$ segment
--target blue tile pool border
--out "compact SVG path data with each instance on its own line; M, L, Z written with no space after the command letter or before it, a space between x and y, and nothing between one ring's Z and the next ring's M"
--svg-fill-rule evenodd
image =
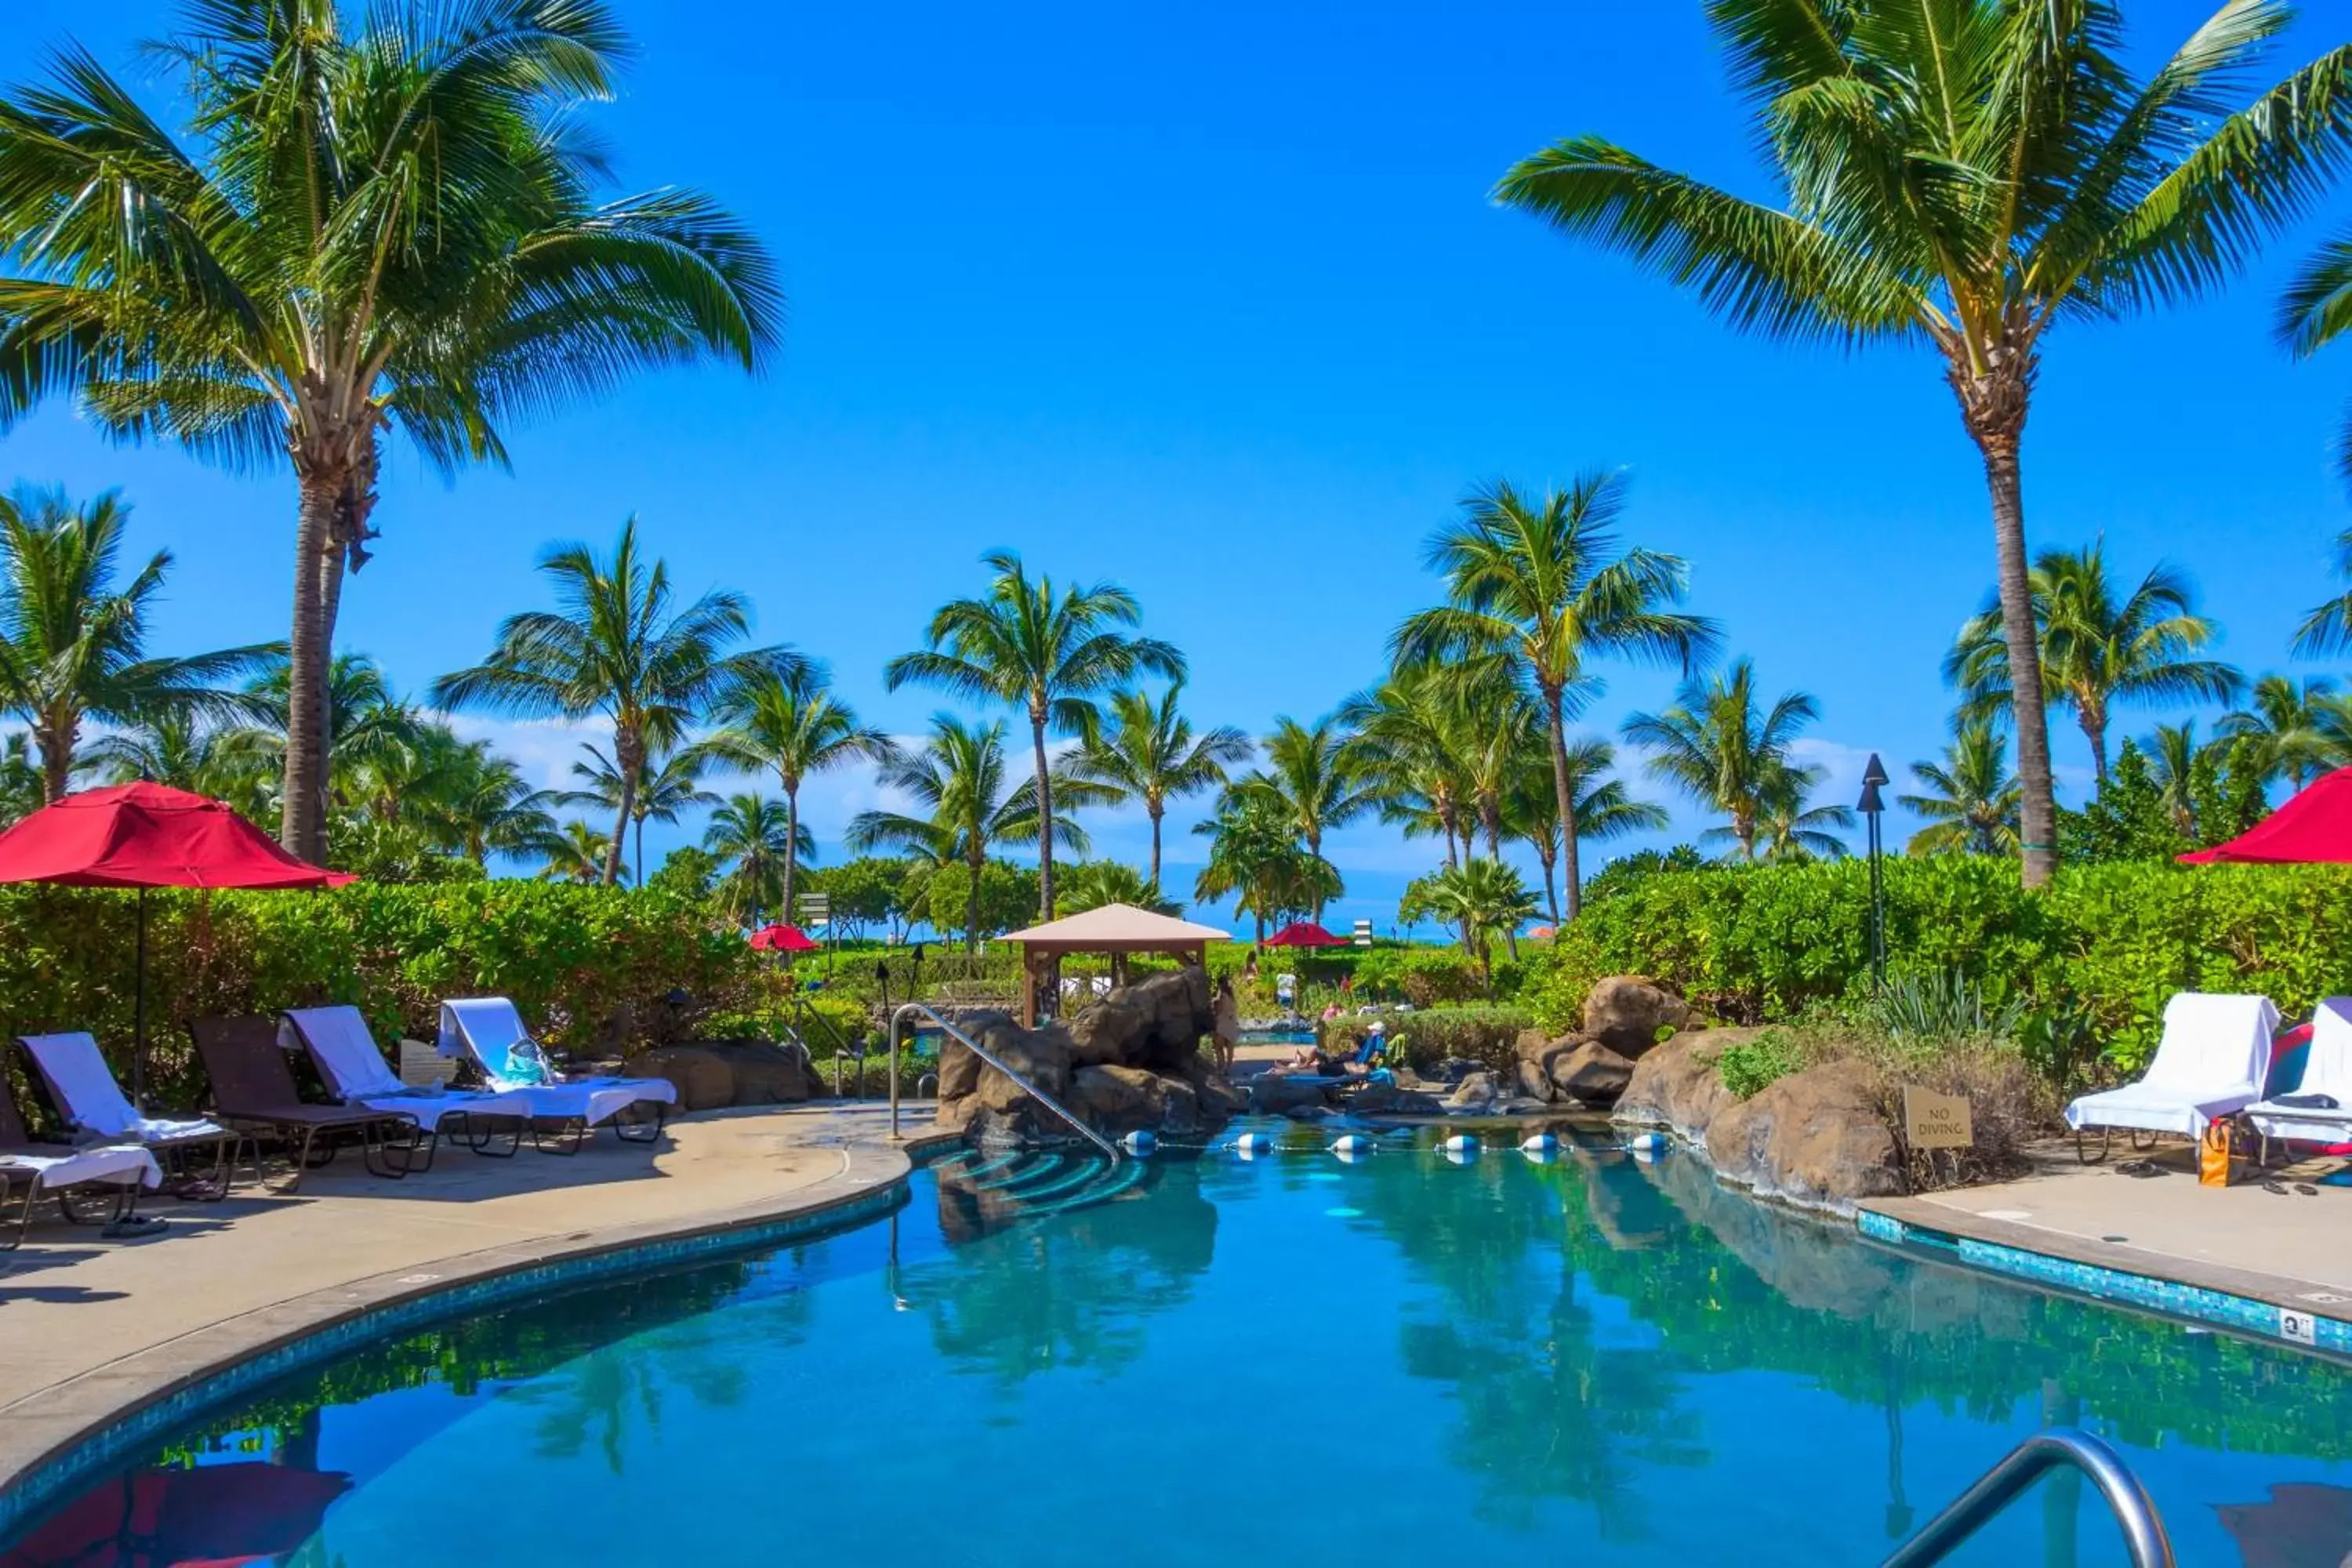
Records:
M356 1313L238 1361L121 1415L63 1451L27 1468L0 1492L0 1536L5 1536L99 1470L257 1386L367 1347L526 1300L623 1276L669 1269L738 1253L842 1234L893 1214L909 1201L908 1184L901 1178L825 1206L769 1220L621 1245L463 1281ZM920 1169L962 1146L961 1140L929 1140L904 1150L912 1168Z
M1913 1224L1864 1208L1856 1214L1856 1228L1864 1238L1900 1247L1921 1250L2032 1285L2235 1332L2294 1349L2352 1360L2352 1322L2311 1308L2294 1307L2147 1274L2074 1259Z

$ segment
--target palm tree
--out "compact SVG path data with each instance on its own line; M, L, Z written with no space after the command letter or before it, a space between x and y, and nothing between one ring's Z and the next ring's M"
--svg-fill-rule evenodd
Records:
M1910 770L1927 794L1898 795L1898 805L1930 822L1907 841L1906 854L1964 853L1980 855L2014 855L2017 851L2022 786L2008 767L2006 737L1991 719L1961 719L1940 763L1912 763Z
M2096 321L2196 295L2233 273L2267 234L2302 215L2332 181L2352 139L2352 46L2335 47L2232 113L2236 84L2292 16L2278 0L2229 0L2144 81L2121 59L2118 0L2028 5L2011 0L1717 0L1708 9L1779 175L1780 203L1750 201L1645 161L1596 135L1569 138L1515 165L1496 187L1496 199L1686 286L1734 325L1782 340L1855 345L1906 341L1935 348L1987 474L1995 529L2001 628L2016 679L2014 715L2022 784L2022 878L2042 884L2055 866L2055 805L2027 563L2021 447L2045 337L2058 321Z
M1533 916L1538 909L1534 895L1527 889L1517 868L1498 859L1473 858L1457 868L1448 868L1417 884L1414 912L1404 916L1410 924L1423 911L1457 928L1465 949L1479 964L1484 986L1492 990L1491 938L1499 932L1514 942L1518 927Z
M628 809L634 837L634 861L637 886L645 885L643 836L647 821L675 824L689 808L718 804L719 796L699 787L706 760L695 747L664 748L650 757L639 774ZM607 752L593 743L583 743L588 761L572 763L571 772L585 787L561 792L554 798L558 805L619 812L624 790L622 778Z
M908 851L936 864L961 862L970 872L966 930L966 950L977 950L981 879L992 848L1037 831L1040 793L1023 784L1008 784L1003 721L973 726L944 712L934 717L929 736L921 751L899 755L880 769L880 783L908 794L929 811L923 817L872 809L855 817L845 837L849 847L859 854L887 847ZM1058 846L1082 856L1091 847L1085 833L1067 816L1056 818L1051 832ZM1053 786L1066 799L1092 800L1093 785L1063 773Z
M323 858L328 671L343 574L365 562L385 433L397 427L436 469L508 458L500 426L507 418L603 392L641 369L710 358L754 368L775 345L782 308L771 263L754 237L708 197L675 186L601 201L608 153L573 121L577 107L609 97L630 44L602 0L496 0L456 8L413 0L343 7L332 0L190 0L184 30L155 49L185 70L186 135L176 138L86 52L61 49L47 79L0 104L0 430L49 394L78 394L84 416L119 439L175 439L204 458L236 468L290 463L298 487L284 844L307 860Z
M1115 904L1124 904L1170 915L1179 914L1181 906L1160 896L1158 883L1121 861L1090 860L1073 863L1066 868L1057 897L1056 916L1071 915Z
M737 592L715 590L679 608L664 562L642 555L634 516L624 524L613 554L601 560L584 543L562 543L542 553L538 567L552 580L559 610L518 613L501 624L493 653L485 663L443 677L433 688L433 701L446 710L477 707L520 717L605 718L614 725L612 764L622 781L604 878L608 886L620 880L628 828L649 757L677 742L713 695L765 670L788 674L803 661L782 647L728 653L751 628L750 602Z
M1452 680L1443 668L1409 663L1392 670L1383 682L1348 698L1336 711L1336 721L1348 731L1346 765L1373 791L1381 820L1402 826L1408 837L1434 833L1444 837L1446 865L1459 864L1455 843L1471 841L1464 810L1471 794L1456 754L1461 743L1461 705L1453 700Z
M486 869L491 855L511 859L542 858L556 852L561 833L550 808L558 801L553 792L531 787L513 760L496 754L488 742L460 742L441 768L437 784L415 808L437 848L462 856Z
M909 682L926 683L965 697L1003 702L1024 713L1030 724L1034 757L1041 920L1051 920L1054 902L1053 848L1058 837L1054 795L1055 772L1045 749L1048 731L1082 737L1096 719L1090 699L1150 673L1180 682L1187 673L1182 655L1170 643L1122 634L1141 620L1139 601L1125 589L1110 584L1072 584L1059 591L1050 577L1029 578L1017 553L999 549L982 557L996 574L984 597L952 601L936 612L926 632L926 649L895 658L886 667L886 689L894 690Z
M0 823L13 823L40 808L45 803L44 772L35 755L29 735L22 731L11 732L0 739Z
M1569 744L1566 756L1579 837L1586 842L1607 842L1638 832L1664 830L1670 823L1669 814L1657 804L1633 798L1622 780L1613 776L1614 747L1598 737L1580 739ZM1533 848L1542 870L1546 909L1556 925L1561 915L1556 878L1561 850L1559 816L1548 755L1523 754L1518 777L1505 804L1505 824Z
M209 719L242 713L247 704L215 685L260 665L268 648L251 646L180 658L146 657L147 621L173 558L160 550L121 588L115 584L130 511L112 491L78 507L60 490L20 487L0 498L0 710L26 720L43 770L45 799L53 802L67 792L85 721L121 725L168 713Z
M1528 498L1500 480L1465 500L1459 521L1433 536L1426 548L1429 563L1446 577L1449 604L1409 617L1391 640L1397 660L1475 668L1483 664L1498 666L1540 701L1549 740L1559 811L1566 825L1567 916L1575 919L1580 899L1573 794L1566 761L1570 699L1592 658L1610 653L1678 661L1686 672L1713 647L1718 635L1711 621L1667 608L1681 602L1688 574L1680 558L1640 548L1619 551L1614 529L1623 509L1623 481L1618 475L1580 478L1570 489Z
M1817 766L1784 764L1771 771L1759 800L1757 819L1757 839L1761 847L1760 858L1767 864L1796 864L1816 859L1837 859L1848 854L1846 845L1829 829L1852 829L1856 819L1853 809L1842 805L1808 806L1809 795L1824 778L1824 770ZM1728 837L1726 829L1715 829L1703 837Z
M782 804L755 792L734 795L712 812L701 847L732 868L717 889L723 909L730 917L756 921L763 910L780 910L782 918L790 919L788 906L780 905L782 868L797 847L801 858L814 861L814 847L804 828L794 826Z
M2294 279L2281 307L2278 326L2280 339L2299 360L2313 355L2352 329L2352 233L2332 238ZM2352 418L2347 418L2338 449L2339 467L2347 480L2352 482ZM2334 615L2339 646L2345 626L2344 612L2347 601L2338 601ZM2339 537L2339 549L2352 549L2352 531Z
M2157 789L2158 802L2184 835L2193 837L2196 816L2197 775L2199 761L2207 748L2197 740L2194 721L2174 725L2158 725L2140 742L2147 760L2148 775ZM2222 741L2213 743L2225 746L2230 742Z
M1115 693L1109 700L1110 723L1090 721L1070 770L1100 787L1108 804L1142 803L1150 822L1151 838L1149 886L1160 887L1163 818L1169 803L1222 785L1227 780L1226 768L1249 760L1253 742L1237 728L1223 725L1198 734L1178 710L1184 682L1172 680L1157 702L1138 689Z
M1650 752L1646 765L1653 773L1676 785L1694 801L1728 816L1729 826L1713 831L1734 841L1741 860L1754 860L1761 822L1776 791L1786 793L1791 773L1806 773L1790 761L1790 748L1803 729L1820 717L1814 698L1801 691L1788 692L1760 710L1752 661L1743 657L1711 679L1685 681L1674 706L1658 714L1633 713L1622 726L1625 740Z
M831 691L824 668L812 661L790 671L764 671L723 691L714 711L724 726L697 748L702 756L748 770L773 772L782 791L786 828L781 881L781 908L793 910L800 821L796 798L803 783L812 775L859 760L887 763L896 759L896 746L883 731L862 723L852 709Z
M1285 914L1315 912L1344 892L1344 885L1335 867L1300 846L1293 818L1275 798L1234 787L1223 793L1215 816L1195 826L1193 831L1212 840L1207 862L1195 879L1194 899L1205 901L1234 896L1237 910L1255 919L1257 943L1264 944L1269 921L1279 921Z
M1356 773L1346 734L1334 717L1326 717L1308 726L1278 715L1274 731L1261 742L1265 764L1232 784L1227 793L1264 805L1286 825L1311 861L1328 865L1321 850L1325 833L1345 826L1380 805L1379 786ZM1318 897L1307 908L1310 917L1319 921L1324 900Z
M2248 708L2224 714L2215 726L2218 736L2253 738L2265 783L2284 776L2298 793L2309 777L2336 764L2344 752L2330 703L2336 696L2333 682L2322 677L2297 682L2289 677L2273 674L2254 681Z
M576 819L563 822L555 836L544 846L545 863L538 876L543 880L564 880L585 886L607 881L609 864L608 845L590 825Z
M329 722L324 770L317 774L322 816L349 803L349 783L358 773L414 744L424 721L415 709L397 697L380 668L365 654L349 652L337 655L328 669ZM215 739L213 752L221 768L239 780L242 795L267 807L259 816L280 815L290 690L290 666L281 652L275 652L245 692L255 722L223 730Z
M2097 780L2106 779L2106 740L2113 707L2119 702L2172 703L2198 700L2228 700L2242 689L2243 678L2228 664L2198 656L2220 637L2216 623L2194 612L2192 592L2185 577L2161 561L2119 602L2105 570L2103 543L2095 542L2084 552L2048 551L2036 561L2028 579L2045 700L2072 708L2091 748ZM1947 677L1963 689L1969 711L1985 716L2011 703L2002 609L1997 593L1979 615L1966 623L1946 663Z

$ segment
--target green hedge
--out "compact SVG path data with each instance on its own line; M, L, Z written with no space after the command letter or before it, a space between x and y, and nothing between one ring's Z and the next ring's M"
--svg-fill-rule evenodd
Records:
M185 1031L190 1019L334 1002L358 1004L381 1038L431 1037L442 997L475 994L507 994L551 1043L572 1047L621 1048L664 1038L713 1009L741 1005L760 962L735 933L714 929L692 904L663 894L507 880L436 886L361 884L321 893L149 893L147 1012L152 1098L166 1108L193 1109L203 1092ZM0 889L0 1036L68 1029L93 1032L126 1082L132 1034L137 894L21 885ZM681 1012L664 1000L674 988L688 992L696 1005Z
M2032 1010L2078 1005L2091 1016L2118 1068L2137 1068L2152 1050L2162 1005L2177 990L2263 992L2293 1016L2331 994L2352 993L2352 868L2108 864L2063 868L2042 894L2025 892L2011 861L1962 856L1885 861L1889 965L1898 973L1962 972L1995 999L2015 997ZM1531 967L1526 999L1549 1027L1570 1026L1592 982L1609 973L1644 973L1675 984L1715 1018L1741 1024L1785 1019L1817 1003L1852 1003L1867 996L1868 868L1852 861L1780 868L1723 868L1655 875L1586 907L1580 918Z

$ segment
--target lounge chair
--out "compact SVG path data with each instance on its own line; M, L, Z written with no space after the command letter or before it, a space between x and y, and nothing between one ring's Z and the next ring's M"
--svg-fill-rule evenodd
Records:
M425 1134L425 1159L409 1169L428 1170L444 1132L462 1139L474 1152L505 1159L517 1152L530 1107L520 1095L404 1084L394 1071L356 1007L346 1005L288 1010L279 1017L279 1042L286 1049L307 1049L331 1098L344 1107L412 1117ZM505 1148L499 1148L499 1124L509 1123Z
M126 1144L74 1149L62 1145L34 1145L5 1081L0 1081L0 1251L13 1250L22 1244L37 1204L43 1195L54 1195L68 1219L80 1219L72 1207L72 1194L91 1187L105 1188L112 1202L109 1223L119 1226L133 1218L139 1191L161 1185L162 1171L152 1155L142 1147ZM12 1228L6 1214L7 1194L21 1185L24 1194Z
M2263 1099L2247 1106L2242 1113L2262 1140L2261 1161L2266 1164L2271 1141L2335 1143L2352 1142L2352 996L2323 1000L2315 1011L2299 1062L2294 1062L2294 1075L2288 1079L2289 1059L2282 1056L2279 1076L2289 1080L2273 1084Z
M2065 1120L2077 1134L2077 1157L2093 1163L2084 1135L2094 1129L2102 1132L2101 1159L2105 1159L2114 1130L2200 1138L2212 1121L2232 1115L2261 1100L2280 1015L2273 1004L2263 996L2180 993L2166 1005L2160 1042L2145 1075L2137 1083L2077 1099L2066 1108Z
M288 1148L293 1170L282 1191L296 1191L304 1172L332 1162L336 1132L358 1134L365 1166L372 1173L396 1179L407 1173L423 1144L424 1131L416 1117L405 1111L388 1112L352 1107L303 1103L272 1021L262 1016L198 1019L189 1026L193 1041L212 1084L216 1116L226 1123L275 1136ZM324 1133L324 1158L316 1157Z
M532 1108L534 1146L555 1152L576 1153L596 1126L609 1124L616 1138L628 1142L657 1142L669 1107L677 1100L676 1087L667 1079L608 1077L567 1078L558 1073L542 1047L531 1038L514 1004L504 996L446 1000L439 1012L438 1049L444 1057L472 1062L493 1090L521 1095ZM557 1128L554 1143L544 1141L541 1130L551 1122Z
M1367 1035L1354 1052L1338 1062L1343 1070L1337 1073L1315 1074L1285 1072L1276 1068L1269 1075L1282 1078L1293 1084L1337 1086L1373 1081L1393 1082L1393 1075L1381 1064L1388 1051L1393 1048L1392 1042L1383 1035Z
M232 1157L241 1136L230 1129L205 1119L168 1120L144 1117L131 1105L108 1067L91 1034L68 1032L17 1037L58 1112L83 1140L96 1143L130 1143L167 1158L209 1150L213 1156L210 1172L202 1173L190 1165L179 1195L200 1201L216 1201L225 1196L230 1183Z

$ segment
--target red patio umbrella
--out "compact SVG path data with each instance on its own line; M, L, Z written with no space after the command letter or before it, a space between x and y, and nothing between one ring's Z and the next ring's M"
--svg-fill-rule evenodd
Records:
M356 879L301 862L222 802L155 784L142 782L68 795L0 833L0 882L44 882L72 886L139 889L132 1102L143 1112L146 889L153 886L212 889L305 889L341 885Z
M779 922L763 927L750 937L750 946L756 951L795 952L817 951L820 945L793 925Z
M1295 921L1267 938L1264 945L1271 947L1315 948L1348 946L1347 941L1333 934L1318 924L1308 921Z
M318 1531L326 1510L351 1488L350 1476L256 1461L242 1461L178 1469L144 1469L98 1483L56 1512L0 1558L0 1568L52 1568L100 1563L131 1568L189 1568L206 1563L264 1561L296 1552Z
M2266 863L2282 864L2352 863L2352 766L2324 774L2246 833L2226 843L2177 857L2184 863Z

